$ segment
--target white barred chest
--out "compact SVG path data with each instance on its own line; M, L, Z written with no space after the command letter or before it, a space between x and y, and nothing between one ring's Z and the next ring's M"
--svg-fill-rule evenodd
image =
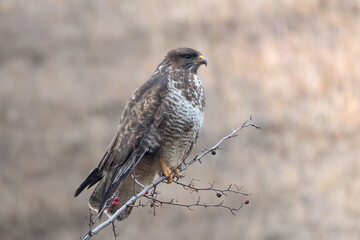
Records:
M185 91L192 91L192 99L190 99L184 94L184 89L180 89L176 86L177 82L169 80L168 86L169 92L166 99L169 103L169 107L171 110L174 120L177 120L177 123L184 127L189 127L189 125L193 125L192 127L195 132L199 132L201 128L203 122L204 114L204 107L201 103L205 97L203 87L201 82L199 78L195 74L194 83L191 85L196 85L197 90L193 89L186 89Z
M201 129L204 117L204 107L202 103L204 100L204 91L201 82L197 76L192 80L196 81L197 87L197 91L192 93L195 98L190 99L183 93L184 89L180 89L176 86L177 82L169 80L168 87L169 92L164 100L168 102L169 110L165 127L163 130L166 138L164 143L167 147L168 152L164 153L168 159L173 159L177 164L187 156ZM196 89L188 89L193 91Z

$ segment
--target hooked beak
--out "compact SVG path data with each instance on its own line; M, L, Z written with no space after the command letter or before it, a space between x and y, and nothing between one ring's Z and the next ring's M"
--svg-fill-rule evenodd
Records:
M203 65L207 66L207 62L205 58L201 55L200 55L198 60L197 61L193 61L199 64L205 64Z

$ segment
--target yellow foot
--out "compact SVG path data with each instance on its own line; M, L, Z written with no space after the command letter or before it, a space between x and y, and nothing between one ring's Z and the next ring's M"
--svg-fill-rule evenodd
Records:
M162 165L162 170L164 174L164 176L168 178L168 183L172 183L173 181L174 176L178 177L178 178L180 177L180 173L178 169L176 168L174 168L170 169L162 159L160 159L161 167Z

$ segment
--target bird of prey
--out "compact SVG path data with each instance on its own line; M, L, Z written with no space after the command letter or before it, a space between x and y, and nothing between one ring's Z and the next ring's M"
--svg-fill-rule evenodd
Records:
M198 69L202 64L207 65L206 59L196 50L189 48L177 48L169 51L150 78L132 94L124 109L117 131L98 166L94 169L76 191L74 197L78 196L85 188L89 188L98 183L89 200L89 207L96 213L100 215L103 211L110 217L135 194L142 190L140 186L134 182L134 177L143 185L149 185L154 179L155 175L163 173L167 178L167 182L171 183L175 176L179 177L178 165L189 155L202 127L204 115L205 97L203 86L197 74ZM131 207L118 217L119 221L124 219L131 213ZM116 196L119 201L115 207L111 204Z

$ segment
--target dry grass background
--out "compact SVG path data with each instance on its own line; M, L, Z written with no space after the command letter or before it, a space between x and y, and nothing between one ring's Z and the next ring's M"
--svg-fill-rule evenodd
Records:
M98 162L113 135L125 103L133 90L148 78L170 48L188 46L200 50L209 62L208 67L199 69L207 94L207 107L203 131L193 154L214 143L253 114L255 121L267 130L246 129L236 138L224 145L224 150L188 171L186 180L197 177L203 185L215 179L221 187L234 182L253 194L248 198L231 198L231 202L236 205L249 198L250 203L234 216L222 209L198 209L192 213L185 209L162 207L155 218L147 213L147 209L136 209L127 221L116 224L123 239L360 239L360 128L360 2L348 0L295 1L291 0L221 1L124 1L62 0L52 1L0 0L0 198L0 239L77 239L88 229L86 220L88 191L75 200L72 196L77 186ZM173 186L163 186L163 197L178 199L185 202L194 197ZM94 239L113 239L110 228Z

